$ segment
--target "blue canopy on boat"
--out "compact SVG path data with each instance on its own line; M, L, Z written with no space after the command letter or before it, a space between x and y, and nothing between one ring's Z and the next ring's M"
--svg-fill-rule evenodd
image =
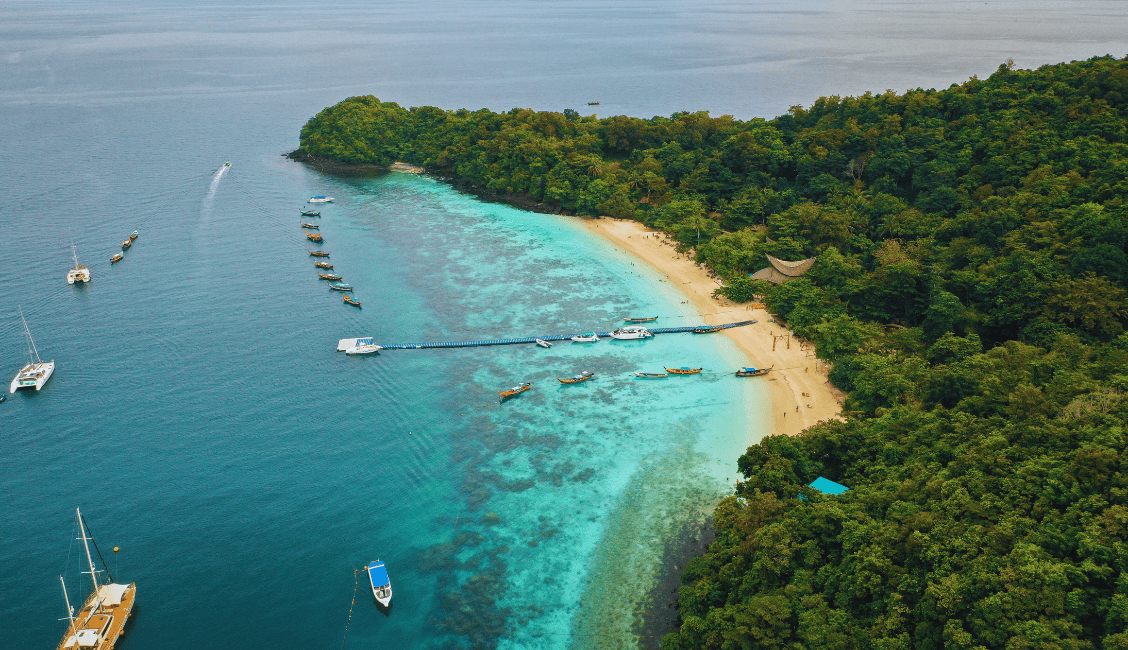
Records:
M746 372L756 371L757 369L753 367L745 367L741 368L741 371L748 371Z
M390 584L390 580L387 572L384 563L380 561L374 561L369 564L367 568L372 585L376 587L382 586Z

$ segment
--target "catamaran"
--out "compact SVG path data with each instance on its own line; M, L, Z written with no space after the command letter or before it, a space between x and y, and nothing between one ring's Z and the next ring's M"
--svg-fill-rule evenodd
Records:
M113 583L107 567L106 574L112 582L101 585L92 558L88 542L92 542L93 538L89 536L80 510L76 508L76 515L88 563L89 571L93 584L93 590L87 598L76 616L69 600L64 579L60 575L67 611L68 628L56 650L111 650L123 632L135 602L137 585Z
M392 590L389 577L384 563L379 560L370 562L366 567L375 599L384 607L390 607L392 596Z
M21 369L10 385L10 394L14 394L18 389L34 387L36 391L40 390L52 374L55 367L54 361L44 362L40 359L21 309L21 318L29 344L29 363Z
M76 282L89 282L91 278L90 270L78 263L76 248L72 242L72 253L75 265L68 273L67 278L67 282L72 285Z

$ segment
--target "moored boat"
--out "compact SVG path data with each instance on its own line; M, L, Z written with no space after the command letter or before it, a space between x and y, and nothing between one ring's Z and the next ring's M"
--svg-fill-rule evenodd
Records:
M306 210L300 210L301 216L310 217L320 217L321 215L320 211Z
M531 389L531 383L525 382L503 391L498 391L500 398L503 401Z
M638 326L628 326L616 330L610 333L610 337L621 340L632 340L643 339L653 337L653 333L644 327Z
M739 377L759 376L766 374L775 366L764 369L759 369L752 367L744 367L736 371L735 375Z
M18 389L33 388L37 391L41 390L44 385L53 373L55 366L55 361L43 362L39 356L21 309L21 320L24 326L29 345L28 353L29 361L17 374L10 384L10 394L14 394Z
M72 253L75 265L69 271L67 277L68 284L75 284L75 282L89 282L92 277L88 268L79 264L75 247L72 242Z
M319 225L302 222L300 222L301 227L308 229L319 229Z
M648 379L666 378L669 376L667 372L659 373L635 372L635 376L639 378Z
M353 291L352 285L342 284L331 284L327 286L332 290L341 291Z
M131 247L132 243L132 241L128 238L122 242L122 249L123 251Z
M309 240L314 242L319 243L323 242L323 237L318 233L311 233L307 232L306 235Z
M594 332L589 333L574 335L570 340L574 342L597 342L600 340L598 335Z
M636 323L651 322L655 321L660 317L655 316L653 317L624 317L624 321L630 323Z
M370 562L365 568L369 576L373 594L376 601L386 608L390 606L392 598L392 588L385 564L379 560Z
M383 349L382 346L374 344L365 344L352 347L345 350L345 354L350 355L367 354L376 353Z
M315 266L321 268L330 270L334 268L332 264L330 264L322 262L315 262Z
M333 197L323 196L314 196L309 199L308 203L326 203L334 201Z
M593 371L583 371L582 372L570 378L558 378L558 381L563 384L569 384L580 383L588 380L594 377Z
M325 280L338 281L342 279L342 276L334 274L326 273L318 273L318 275L321 279Z
M311 256L322 257L328 257L331 255L327 252L323 251L318 251L308 250L308 252Z
M75 616L69 601L65 580L60 575L67 611L68 627L56 650L111 650L119 639L129 618L136 599L136 584L114 584L107 565L104 572L96 570L90 552L88 542L95 541L89 534L80 510L76 508L76 516L87 559L87 564L93 584L93 590ZM98 578L99 573L105 573L112 582L102 585Z
M136 241L135 240L139 237L139 233L136 229L129 237L130 242Z
M674 374L698 374L702 372L703 368L688 368L690 367L670 368L668 367L664 369L669 373Z
M537 346L545 348L551 348L552 344L549 342L539 338L534 340Z
M353 299L353 298L346 294L343 297L344 302L357 307L361 307L362 305L361 301Z
M706 326L696 327L691 331L695 334L712 333L721 331L723 327L719 325L715 325L713 326Z
M119 261L124 257L122 253L117 253L110 259L111 263L115 263Z

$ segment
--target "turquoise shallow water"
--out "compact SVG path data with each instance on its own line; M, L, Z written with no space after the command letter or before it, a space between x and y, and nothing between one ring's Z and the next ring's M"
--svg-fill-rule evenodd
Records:
M358 359L335 352L338 337L369 335L392 341L476 339L611 327L626 313L661 314L661 326L691 321L676 289L570 220L480 203L431 180L400 174L365 179L324 177L285 159L307 117L349 95L369 93L408 105L582 110L646 116L686 109L769 117L823 94L947 84L990 73L1008 55L1024 66L1128 50L1116 6L1099 2L899 5L884 3L591 3L211 3L43 1L0 7L0 172L6 194L0 205L0 367L14 374L24 360L18 311L22 305L43 356L59 364L45 391L0 403L0 615L11 647L51 647L63 631L59 573L78 591L71 512L81 505L102 548L123 547L109 562L116 578L138 582L140 604L122 648L355 647L630 647L636 600L648 587L664 542L682 523L699 519L732 482L737 454L765 430L763 394L725 374L742 361L723 337L666 336L643 342L393 352ZM319 220L336 268L356 287L364 309L349 308L316 277L297 218L306 197L324 193L338 197ZM355 586L353 570L378 555L388 562L395 584L395 607L385 618ZM645 383L630 376L666 365L703 365L710 374ZM95 277L87 288L64 284L72 239ZM501 406L495 392L526 379L535 389ZM135 227L142 235L120 265L107 260ZM563 387L554 379L585 369L598 373L591 383Z

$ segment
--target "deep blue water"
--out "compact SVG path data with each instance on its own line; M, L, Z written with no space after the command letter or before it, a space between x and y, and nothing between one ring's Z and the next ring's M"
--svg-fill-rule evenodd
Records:
M1119 3L821 3L670 3L518 2L207 4L30 2L0 7L0 177L8 194L0 207L0 368L13 375L25 359L18 309L22 307L44 358L57 361L56 374L41 393L16 395L0 406L0 615L10 647L50 647L62 633L58 574L67 573L73 600L81 592L71 513L81 505L103 549L123 547L109 562L115 578L138 582L140 605L122 648L345 647L631 647L633 622L669 534L703 517L735 476L735 456L766 432L765 394L725 374L744 362L723 337L666 336L643 342L391 352L356 359L335 352L337 338L368 335L394 342L472 339L611 328L623 314L661 314L660 326L693 322L678 290L569 220L482 203L426 178L397 173L373 178L327 178L283 158L309 115L349 95L367 93L413 106L567 109L648 116L686 109L769 117L823 94L945 85L990 72L1009 55L1022 67L1127 50ZM316 278L297 211L314 194L334 195L319 222L337 271L356 287L361 310L346 306ZM361 584L347 634L355 568L378 556L388 562L397 594L391 616L379 615ZM665 365L703 365L708 374L644 383L629 375ZM65 285L72 239L95 278L86 288ZM501 406L495 392L525 379L535 389ZM141 236L120 265L108 258L135 228ZM592 382L564 387L555 380L586 368L598 373Z

